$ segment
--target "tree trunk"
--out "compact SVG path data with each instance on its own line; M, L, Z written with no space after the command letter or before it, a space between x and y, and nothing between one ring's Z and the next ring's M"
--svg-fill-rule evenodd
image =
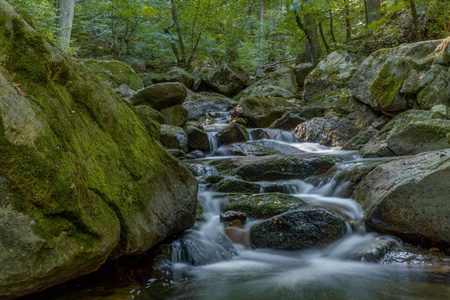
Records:
M62 50L67 51L70 45L71 32L72 28L73 21L74 9L75 0L58 0L58 6L56 22L56 27L57 29L56 34L61 40L60 44Z
M379 0L364 0L365 8L365 19L366 37L371 34L371 30L369 30L369 27L372 22L377 21L380 19L380 12L379 12L381 5L381 1Z
M336 40L334 35L334 31L333 16L331 9L329 12L330 28L330 33L333 43L336 44Z
M420 31L418 18L415 4L414 0L410 0L411 12L413 18L414 28L414 34L417 42L422 41L422 37Z
M185 67L186 65L186 53L184 44L182 36L181 30L177 13L177 7L173 0L171 0L172 7L172 17L177 30L178 39L180 47L181 57L180 61L179 62L179 67Z
M349 0L344 0L344 8L345 24L346 40L349 41L351 40L351 24L350 11L350 7L348 1Z
M325 47L327 54L331 53L330 52L330 49L326 41L323 31L322 23L320 22L319 21L318 28L319 26L319 31Z

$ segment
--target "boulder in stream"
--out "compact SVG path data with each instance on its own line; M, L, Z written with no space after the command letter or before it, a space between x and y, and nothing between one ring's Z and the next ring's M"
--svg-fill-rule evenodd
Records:
M218 134L219 140L222 144L229 144L237 142L244 142L248 140L249 136L247 131L245 127L239 124L235 123L229 125Z
M184 108L182 105L176 105L168 107L167 107L163 109L159 112L164 116L165 122L167 124L175 126L181 126L186 123L187 119L188 113Z
M185 131L187 136L188 141L188 145L190 149L197 149L205 151L209 151L210 150L210 146L208 137L206 132L194 126L189 125L185 127Z
M343 237L346 233L346 223L344 219L336 213L325 209L320 209L302 209L284 213L266 220L252 227L250 231L250 235L251 245L256 248L267 248L287 250L303 250L313 248L322 248L334 242Z
M189 151L188 150L188 139L186 134L182 128L180 127L165 124L161 126L161 131L160 140L162 144L166 147L170 149L179 149L185 152Z
M208 113L219 112L226 112L232 110L234 101L231 99L219 94L215 93L209 93L203 92L196 94L190 92L188 96L187 101L183 103L183 107L188 111L188 120L198 120L202 117L206 116Z

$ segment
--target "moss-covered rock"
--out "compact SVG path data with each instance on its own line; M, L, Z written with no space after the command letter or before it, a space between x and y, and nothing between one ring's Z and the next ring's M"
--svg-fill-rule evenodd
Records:
M172 106L182 104L186 98L187 94L186 88L183 84L179 83L161 83L151 85L139 91L130 98L130 101L135 105L147 105L157 110L160 110Z
M153 74L152 78L151 79L153 83L179 82L180 83L184 84L187 88L191 88L194 83L194 78L192 74L181 68L177 67L173 67L161 73L157 74Z
M93 74L82 62L71 60L21 19L7 2L0 0L0 15L5 21L0 26L0 121L0 174L2 189L8 192L0 199L0 259L2 263L0 270L0 298L11 298L37 291L98 269L106 259L143 253L168 236L191 226L195 217L196 183L189 171L165 153L129 105L116 95L110 86Z
M173 105L175 106L170 106L165 108L160 111L163 116L164 116L165 122L167 124L169 124L175 126L181 126L187 122L187 118L188 114L187 110L181 105Z
M439 65L434 65L429 71L422 75L416 83L417 95L417 101L421 109L430 109L436 105L442 105L446 104L449 98L450 92L450 85L449 68Z
M293 94L296 94L298 91L297 84L294 72L293 72L292 68L288 67L282 67L269 74L265 77L254 84L253 87L260 86L274 86L279 87L288 91ZM270 96L268 95L257 95L260 96Z
M241 211L245 213L250 217L260 219L266 219L279 214L306 206L306 203L302 200L296 197L290 195L279 193L266 193L262 194L247 194L233 195L228 197L228 201L225 205L225 210L230 210Z
M185 130L188 140L188 145L190 149L197 149L205 151L209 151L210 149L209 140L208 136L206 132L194 126L186 126Z
M282 98L264 97L248 97L241 100L232 112L231 115L233 118L240 117L246 120L248 126L258 128L264 128L268 127L276 120L282 116L285 112L294 107L293 105Z
M294 94L290 91L284 88L278 86L270 85L252 85L233 98L238 101L246 97L277 97L281 98L288 99L294 98Z
M165 124L166 122L164 116L158 111L146 105L141 105L135 107L137 111L140 118L144 123L147 127L148 118L153 119L151 120L155 121L160 124ZM158 127L158 133L159 131L160 127L159 129Z
M237 142L244 142L248 140L249 136L247 131L245 127L237 123L232 123L232 124L228 126L221 131L220 131L218 135L220 143L225 144L231 144Z
M127 85L131 90L136 91L144 88L144 84L138 74L128 65L120 61L93 60L83 60L83 63L89 68L98 76L119 92L122 85Z
M249 78L247 73L242 69L237 67L230 64L224 64L217 66L202 77L203 81L217 92L227 96L230 96L238 91L245 85Z
M188 150L188 141L187 136L183 128L171 125L164 124L161 127L160 143L167 148L172 149L179 149L185 152L189 151Z
M251 182L239 180L235 180L229 179L231 180L225 180L218 183L213 187L213 190L218 192L229 193L258 193L260 189L260 185Z

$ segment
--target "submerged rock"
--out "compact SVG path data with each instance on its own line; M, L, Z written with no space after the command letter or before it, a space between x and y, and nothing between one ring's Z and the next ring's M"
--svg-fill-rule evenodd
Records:
M160 110L171 106L178 105L183 103L187 95L186 87L180 83L163 83L159 84L154 84L147 87L139 91L129 99L135 105L140 105L144 104L149 106L157 110Z
M229 96L235 93L241 89L245 85L249 78L247 73L242 69L237 67L230 64L225 64L217 66L203 76L203 81L217 92L227 96Z
M371 230L397 236L409 242L430 246L438 247L444 249L450 247L450 204L449 200L450 188L450 149L427 153L415 156L398 159L382 164L371 171L358 186L353 196L364 208L366 215L366 224Z
M269 248L287 250L303 250L313 248L322 248L343 237L346 233L346 227L345 220L336 213L323 209L302 209L291 212L287 212L267 220L252 227L250 231L250 237L252 246L256 248Z

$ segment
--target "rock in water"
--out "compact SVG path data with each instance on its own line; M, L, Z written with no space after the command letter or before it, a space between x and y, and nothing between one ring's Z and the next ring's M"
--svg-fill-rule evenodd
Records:
M346 227L345 220L335 213L324 209L303 209L291 212L287 212L269 219L252 227L250 233L250 238L252 246L256 248L267 248L287 250L303 250L313 248L321 248L326 246L342 237L346 234Z
M228 126L220 132L219 133L219 139L222 144L229 144L237 142L243 142L248 140L249 136L247 131L245 127L239 124L235 123L232 124Z
M427 153L415 156L398 159L382 164L371 171L358 186L352 197L364 207L366 217L366 223L371 230L397 236L409 242L446 249L450 247L450 159L450 149Z
M249 79L248 74L242 69L234 66L230 64L224 64L218 66L214 68L203 77L203 81L217 92L227 96L229 96L235 93L241 89Z
M81 62L67 57L24 21L6 1L0 0L0 169L0 298L14 298L40 290L97 270L106 260L126 255L136 255L144 253L167 237L192 226L195 220L197 184L189 170L167 154L157 142L157 126L144 126L132 108Z
M161 131L160 140L162 144L166 147L170 149L179 149L185 152L189 151L188 150L188 138L184 130L180 127L165 124L161 126Z
M144 104L149 106L157 110L160 110L165 108L183 103L187 96L187 92L186 88L183 84L179 83L162 83L151 85L139 91L129 99L135 105L140 105Z

